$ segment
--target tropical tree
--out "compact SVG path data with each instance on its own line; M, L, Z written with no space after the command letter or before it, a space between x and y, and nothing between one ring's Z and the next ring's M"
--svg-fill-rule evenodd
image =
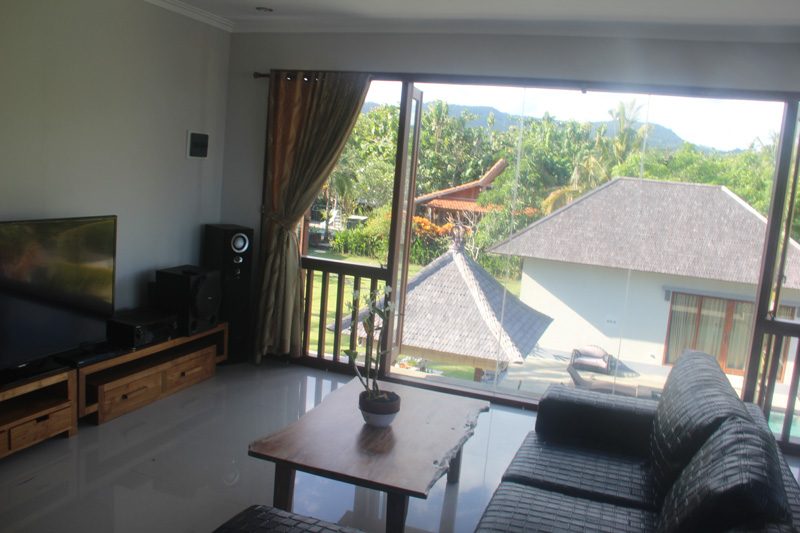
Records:
M399 121L399 110L397 106L389 105L380 105L361 115L356 123L337 164L329 178L328 189L335 198L335 204L339 206L344 216L360 210L376 208L390 203L393 187L396 147L397 129Z
M609 110L612 128L610 132L605 126L601 126L596 130L592 147L585 147L574 152L573 166L569 182L553 189L541 203L543 213L547 214L571 202L576 198L610 180L614 175L618 175L619 168L632 154L640 151L648 133L648 125L637 126L636 117L640 108L636 105L635 100L627 103L620 103L616 109Z
M417 194L424 194L455 186L478 179L502 155L506 155L502 150L502 136L496 134L489 126L475 125L477 115L465 111L458 116L451 116L448 104L443 101L433 101L426 106L421 123L419 158L417 173Z

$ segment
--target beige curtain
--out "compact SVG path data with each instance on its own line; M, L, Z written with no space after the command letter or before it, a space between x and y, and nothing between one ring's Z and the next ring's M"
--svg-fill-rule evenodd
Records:
M357 119L369 86L369 74L325 72L271 71L269 87L267 141L260 242L262 274L257 325L257 363L267 354L300 356L302 348L303 290L297 234L298 223L317 195L335 164Z
M686 348L693 348L694 337L697 318L698 297L690 295L678 293L673 293L671 313L668 338L667 359L667 364L674 364Z

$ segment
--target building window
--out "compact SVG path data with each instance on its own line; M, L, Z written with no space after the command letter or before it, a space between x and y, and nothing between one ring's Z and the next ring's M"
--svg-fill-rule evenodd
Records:
M665 364L674 364L680 355L687 349L699 350L716 356L721 366L728 374L743 374L750 345L754 303L742 301L673 292L667 334L667 341L665 349ZM780 318L793 319L795 315L795 307L781 306L779 312ZM781 359L781 369L785 366L788 346L784 346Z

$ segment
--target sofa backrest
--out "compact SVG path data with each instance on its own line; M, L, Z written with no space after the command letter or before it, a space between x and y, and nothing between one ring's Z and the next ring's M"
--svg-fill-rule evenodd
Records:
M739 418L730 418L722 423L703 444L683 470L666 495L662 507L657 528L659 532L701 531L705 532L722 531L740 527L746 529L768 524L788 524L791 520L790 510L783 484L777 448L774 438L751 421Z
M657 408L650 437L650 455L653 471L653 483L657 503L661 501L687 464L715 430L728 418L743 418L752 423L749 414L714 358L704 353L687 351L679 359L669 374Z

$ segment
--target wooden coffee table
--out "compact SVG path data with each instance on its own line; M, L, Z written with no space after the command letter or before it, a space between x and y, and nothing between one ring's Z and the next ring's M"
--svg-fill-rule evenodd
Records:
M364 387L355 379L331 393L316 407L283 430L254 442L249 447L249 456L276 462L273 506L291 511L295 474L298 470L364 487L387 492L386 532L403 531L408 507L408 497L426 498L431 488L444 473L448 472L448 483L458 483L462 446L473 434L479 413L488 410L489 402L390 383L380 383L381 389L396 391L401 397L401 410L390 427L381 429L366 426L358 408L358 394Z

